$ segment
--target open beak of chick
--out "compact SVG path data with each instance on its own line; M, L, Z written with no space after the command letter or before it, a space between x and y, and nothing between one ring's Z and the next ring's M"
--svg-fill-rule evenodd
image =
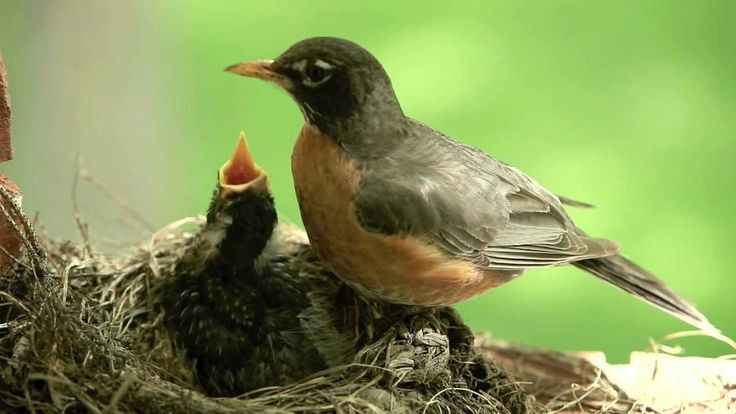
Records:
M220 197L225 197L231 194L238 194L247 191L269 192L269 185L266 173L254 162L251 152L250 152L245 134L241 132L234 152L230 159L219 169L218 177L218 181L220 188Z

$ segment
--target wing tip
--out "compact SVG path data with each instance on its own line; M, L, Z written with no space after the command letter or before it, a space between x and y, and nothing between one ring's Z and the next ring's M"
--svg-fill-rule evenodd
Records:
M606 239L600 238L595 238L584 236L583 238L587 247L588 247L590 255L585 258L590 258L590 256L601 257L606 257L616 255L620 253L621 249L620 244L614 241Z
M580 201L566 197L557 195L560 202L564 205L576 208L589 209L593 209L597 207L592 204L585 202Z

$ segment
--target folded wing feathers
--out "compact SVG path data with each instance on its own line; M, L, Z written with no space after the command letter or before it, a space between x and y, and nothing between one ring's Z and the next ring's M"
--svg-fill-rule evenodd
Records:
M492 243L481 253L489 259L491 267L505 269L522 269L534 267L550 266L589 258L606 256L617 253L618 247L615 243L601 239L593 239L577 233L575 228L563 212L559 212L541 199L521 190L507 196L511 209L508 227L497 234Z
M549 266L591 258L607 256L618 252L618 246L609 241L589 238L578 231L565 212L558 198L547 192L530 179L509 166L504 172L514 175L513 179L493 174L494 179L472 187L484 189L476 194L476 198L485 200L479 203L482 210L462 209L463 217L456 217L458 209L453 208L458 199L445 192L435 202L453 213L432 236L432 242L455 255L464 257L479 266L497 269L522 269Z

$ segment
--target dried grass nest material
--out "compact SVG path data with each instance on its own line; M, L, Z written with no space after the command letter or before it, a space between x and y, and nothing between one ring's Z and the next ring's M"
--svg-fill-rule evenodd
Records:
M420 315L399 321L376 340L360 350L352 363L317 373L295 384L259 390L237 398L207 398L193 384L189 366L177 355L162 324L162 315L157 304L156 286L171 270L181 250L192 237L190 233L162 231L127 258L90 253L87 246L43 240L43 249L29 249L39 254L21 258L12 271L0 279L0 411L73 412L468 412L536 413L537 405L506 372L486 362L472 350L472 337L466 327L450 327L449 323L434 325L424 321L446 316ZM459 344L450 347L451 340Z
M194 386L190 368L173 347L156 301L156 286L167 277L180 253L193 235L170 228L157 232L150 241L127 256L113 256L91 253L89 245L37 239L27 222L17 228L26 243L26 255L16 261L14 269L0 277L0 412L263 412L268 413L311 412L427 413L652 412L631 400L597 368L582 358L519 347L483 339L473 348L471 334L450 309L434 314L401 318L374 341L367 344L355 356L353 363L322 371L291 385L258 390L236 398L208 398ZM441 324L427 324L433 317L447 322ZM20 214L6 209L3 214Z

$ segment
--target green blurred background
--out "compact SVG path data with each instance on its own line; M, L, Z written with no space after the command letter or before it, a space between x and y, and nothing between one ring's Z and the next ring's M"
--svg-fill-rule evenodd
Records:
M406 113L526 171L555 192L596 204L597 210L571 210L578 224L592 234L621 241L625 253L667 279L676 290L692 300L727 334L736 335L734 281L736 234L734 179L736 175L736 1L640 1L467 2L447 8L448 2L230 1L137 1L121 2L0 0L0 48L5 56L14 110L15 160L0 167L24 188L27 211L38 211L51 236L79 238L72 215L72 187L76 154L82 154L85 168L155 227L205 210L218 166L227 158L240 130L246 131L259 164L270 173L282 220L300 222L287 160L303 119L286 94L267 84L222 73L225 66L245 59L272 58L298 39L316 35L335 35L355 40L376 54L390 73ZM516 281L458 306L470 325L504 339L561 350L604 350L613 361L624 361L631 350L647 349L649 340L689 327L571 267L533 271ZM79 209L100 246L143 240L148 233L85 180L78 185ZM690 354L718 355L734 351L710 338L690 338L666 343L683 345Z

